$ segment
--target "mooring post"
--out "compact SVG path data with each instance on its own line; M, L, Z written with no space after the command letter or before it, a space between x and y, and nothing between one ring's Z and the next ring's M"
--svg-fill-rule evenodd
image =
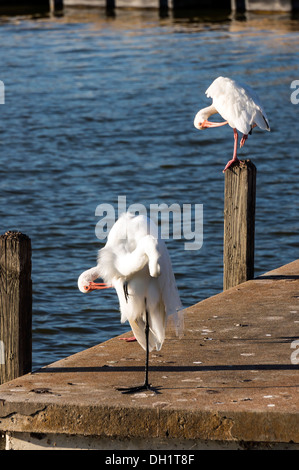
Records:
M63 0L50 0L50 10L51 12L62 11L63 9Z
M254 277L254 244L255 222L256 188L256 166L249 160L240 162L240 165L229 168L225 173L225 190L224 213L224 237L223 262L224 266L223 281L223 291L251 279Z
M168 4L168 0L159 0L159 8L161 12L167 12L169 7Z
M113 11L114 11L115 7L115 0L106 0L106 11L110 12Z
M6 382L31 371L32 361L32 292L31 269L31 241L27 236L19 232L8 231L4 235L0 235L0 384Z

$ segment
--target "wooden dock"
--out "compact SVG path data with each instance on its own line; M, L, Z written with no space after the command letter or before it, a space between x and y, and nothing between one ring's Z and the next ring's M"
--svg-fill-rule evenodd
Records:
M63 0L64 5L71 6L105 7L111 5L115 8L143 8L194 9L230 9L234 11L245 12L245 11L278 12L288 12L298 9L298 3L291 0L259 0L258 2L255 0ZM51 0L54 2L57 1L61 2L62 0Z
M25 14L38 12L57 11L61 12L66 7L101 8L105 8L109 10L120 9L145 9L172 10L209 10L210 12L220 10L230 12L260 12L264 13L275 12L279 13L286 12L298 11L299 7L299 2L292 0L216 0L28 0L26 3L21 0L15 0L5 1L0 1L0 14Z
M159 394L148 392L123 396L115 387L138 384L143 378L144 352L136 342L126 343L115 338L6 383L0 386L0 430L3 436L2 445L8 449L73 449L165 449L229 449L266 448L299 449L299 260L252 280L248 281L192 306L185 311L185 334L180 340L169 333L161 351L150 354L150 382L159 389Z

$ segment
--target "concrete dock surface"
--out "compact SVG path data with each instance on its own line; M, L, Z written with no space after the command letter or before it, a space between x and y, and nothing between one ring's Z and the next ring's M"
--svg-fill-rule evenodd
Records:
M143 383L145 354L137 342L123 342L117 337L54 363L36 371L0 386L0 435L2 432L2 447L9 449L75 448L88 449L232 449L265 448L299 449L299 313L299 259L262 276L207 299L185 310L184 336L179 340L170 330L161 351L151 352L149 379L158 392L148 391L130 395L121 394L116 387L136 385Z

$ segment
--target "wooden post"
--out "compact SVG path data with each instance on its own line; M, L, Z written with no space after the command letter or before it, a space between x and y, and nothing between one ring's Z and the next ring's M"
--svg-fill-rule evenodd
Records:
M50 11L53 12L62 11L63 9L63 0L50 0Z
M168 0L159 0L159 8L160 12L164 12L163 13L167 12L169 7L168 6Z
M115 0L106 0L106 11L109 12L113 12L115 8Z
M31 243L29 237L19 232L9 231L0 236L0 384L6 382L31 371L32 359L32 292L31 269Z
M256 167L249 159L244 162L240 162L240 166L235 166L229 169L225 173L225 190L224 213L224 253L223 258L224 264L223 287L224 290L251 279L254 277L254 243L255 221L256 181Z

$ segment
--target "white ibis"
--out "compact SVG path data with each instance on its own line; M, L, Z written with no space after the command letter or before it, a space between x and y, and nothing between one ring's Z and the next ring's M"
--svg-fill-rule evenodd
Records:
M85 293L93 290L114 287L118 295L122 323L128 320L138 342L146 352L145 371L145 380L143 385L135 387L123 388L117 388L124 393L132 393L144 390L155 390L148 382L148 372L149 352L155 348L160 351L165 338L165 332L168 316L172 317L177 334L182 333L182 307L173 272L169 255L164 241L159 237L157 228L150 219L142 215L135 216L129 212L121 215L111 229L105 246L99 250L97 266L87 270L81 274L78 280L78 286L81 292ZM103 279L105 283L94 283L97 278Z
M212 127L218 127L227 124L234 129L234 150L232 160L229 160L223 171L225 171L234 164L239 161L237 157L238 131L243 134L240 143L241 148L244 144L253 128L257 126L264 130L270 131L269 121L257 95L249 86L241 84L229 78L221 77L217 77L206 91L206 96L213 99L212 105L202 109L196 114L194 121L194 126L200 130ZM223 122L211 122L207 120L214 113L218 113L226 120Z

